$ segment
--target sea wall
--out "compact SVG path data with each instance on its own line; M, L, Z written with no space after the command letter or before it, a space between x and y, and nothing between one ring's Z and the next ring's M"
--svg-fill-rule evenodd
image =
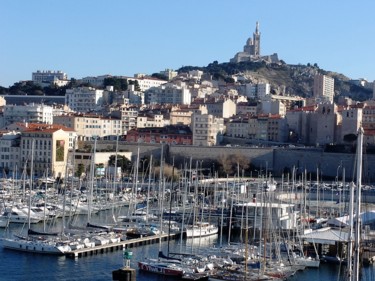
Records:
M221 157L245 157L253 165L263 172L269 171L275 176L281 176L283 172L290 172L295 168L298 174L305 171L310 174L314 174L318 173L329 177L342 179L344 169L346 180L354 180L353 172L355 169L355 155L343 153L325 153L321 148L306 148L274 147L247 147L241 146L235 147L217 146L213 147L193 146L172 145L150 144L142 144L119 142L119 150L132 152L132 158L135 159L139 150L140 157L152 155L159 160L163 149L163 156L165 160L171 163L173 158L177 162L183 162L188 163L192 159L193 163L196 161L203 161L206 166L210 166L210 162L213 162ZM368 182L375 182L375 155L364 155L363 178ZM109 149L115 148L115 141L99 141L97 145L98 149Z

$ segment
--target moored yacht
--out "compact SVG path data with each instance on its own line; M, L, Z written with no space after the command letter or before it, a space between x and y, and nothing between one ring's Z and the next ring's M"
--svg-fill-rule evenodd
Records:
M2 244L4 248L14 250L27 252L40 253L47 254L62 255L71 250L71 248L65 243L61 241L58 241L46 239L39 239L28 237L22 237L18 236L13 238L2 238Z
M201 237L213 235L218 233L218 227L210 223L206 222L196 222L196 223L192 225L188 225L185 227L186 235L187 238Z
M25 211L16 207L12 207L12 208L7 209L1 214L0 219L0 227L7 227L9 223L22 223L22 224L30 222L31 223L37 223L41 221L42 220L41 218L30 211L30 218L28 217L28 213Z

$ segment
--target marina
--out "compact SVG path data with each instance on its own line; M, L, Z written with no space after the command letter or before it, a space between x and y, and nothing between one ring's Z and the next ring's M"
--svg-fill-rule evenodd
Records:
M117 252L123 253L123 267L131 269L132 249L155 245L159 249L151 255L139 257L132 263L138 271L165 276L173 276L189 280L284 280L293 278L297 273L312 268L319 268L322 263L338 264L351 269L353 252L357 258L353 260L358 266L359 260L368 266L375 260L373 244L375 217L371 203L362 204L360 197L371 191L371 185L362 192L360 180L350 184L307 180L307 175L301 174L298 179L294 170L285 178L275 179L267 175L260 175L256 178L214 178L208 179L190 172L190 179L183 177L176 183L173 177L155 181L148 173L148 184L144 173L139 177L137 170L134 174L135 180L128 184L89 177L84 183L73 178L60 182L51 179L34 182L32 178L16 180L3 180L3 203L1 220L4 234L1 242L4 250L11 250L25 254L64 256L69 259L80 260L93 256L102 256Z
M242 227L240 217L244 207L243 203L233 203L232 217L229 209L220 208L216 209L197 209L196 214L200 219L202 215L206 219L210 219L218 225L216 234L213 239L217 242L212 249L212 240L208 240L211 248L204 250L207 245L204 239L209 237L204 237L202 233L195 238L186 238L185 232L171 233L167 233L167 228L161 233L156 235L116 241L107 244L99 245L71 250L64 252L63 256L70 259L77 260L83 260L93 256L104 257L109 254L118 256L121 264L121 255L124 249L131 249L131 251L139 251L141 248L148 247L158 248L160 242L164 250L171 244L171 249L178 252L182 248L178 245L184 244L183 248L185 252L195 248L206 251L205 256L214 249L213 253L217 254L229 244L233 244L236 239L240 244L244 245L244 233L235 229L246 227L244 221ZM93 225L106 225L107 230L102 229L97 233L111 233L115 227L105 224L111 216L113 212L110 208L94 213L91 220ZM250 209L246 214L250 217L251 209L256 207L258 211L266 213L268 208L274 205L270 203L262 204L260 202L262 197L258 194L258 204L254 203L257 201L252 198L249 204ZM372 232L369 232L370 235L367 242L366 251L363 256L364 260L369 264L373 261L373 237ZM295 264L301 264L301 269L297 268L278 277L273 276L272 278L286 278L293 280L294 276L299 274L300 270L304 268L308 265L294 257ZM164 203L165 209L165 214L169 213L175 215L174 219L181 220L183 214L178 212L176 207L173 207L173 212L171 212L168 201ZM293 192L293 196L289 196L288 202L285 206L297 205L301 200L302 193L298 192L296 197ZM223 223L223 227L231 223L238 222L238 225L230 231L227 227L223 230L221 227L221 217L229 222ZM77 225L83 225L87 219L87 214L80 214L76 220ZM122 215L117 216L123 220L128 217L128 207L122 207ZM333 206L337 202L324 201L328 211L333 207L340 209L340 206ZM265 221L261 220L254 220L250 218L249 223L255 223L255 228L259 228ZM274 197L288 198L288 193L279 193L275 192ZM13 230L21 228L23 224L17 224L11 223L10 226ZM155 214L161 213L154 205L149 205L150 209ZM59 229L63 220L61 218L57 219L59 223L55 226L54 230ZM283 208L283 204L275 202L274 209ZM43 227L41 222L34 225L34 229L42 229ZM154 262L146 267L143 263L142 268L148 268L153 271ZM198 280L197 276L183 273L191 279ZM156 216L153 220L158 224L160 221L160 217ZM136 261L132 261L134 268L138 268L139 266ZM284 223L284 229L291 229L290 225ZM248 254L256 252L249 247ZM158 257L157 250L151 257ZM272 247L265 251L273 252ZM254 235L253 233L247 237L250 239ZM261 247L259 255L263 256ZM311 206L317 205L316 200ZM10 253L8 251L3 250L3 253ZM139 256L137 261L143 260ZM268 219L272 219L273 216L268 216ZM262 211L261 205L266 209ZM136 274L141 275L142 270ZM199 252L193 252L194 256ZM263 199L267 196L263 194ZM165 228L169 225L165 223ZM325 204L319 204L321 207ZM272 277L263 277L267 279ZM256 259L252 256L255 262ZM117 269L114 266L113 270ZM233 260L236 258L232 256ZM118 268L122 266L117 265ZM138 215L138 218L142 216ZM182 240L180 238L182 234ZM291 198L294 200L289 200ZM192 212L192 210L187 212Z

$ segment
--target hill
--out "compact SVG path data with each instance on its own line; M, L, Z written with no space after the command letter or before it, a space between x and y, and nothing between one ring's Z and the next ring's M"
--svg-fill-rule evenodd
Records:
M269 64L262 62L219 63L215 61L204 67L184 66L178 70L179 73L197 69L212 75L213 79L221 79L228 82L233 81L232 75L242 75L246 82L255 83L269 83L271 86L271 93L276 94L295 95L303 97L311 97L313 93L313 84L314 76L318 73L330 76L335 79L335 100L340 96L349 97L357 101L363 101L372 98L372 91L361 86L358 86L350 82L351 79L342 74L323 70L319 68L316 64L312 65L290 65L283 62L280 64Z

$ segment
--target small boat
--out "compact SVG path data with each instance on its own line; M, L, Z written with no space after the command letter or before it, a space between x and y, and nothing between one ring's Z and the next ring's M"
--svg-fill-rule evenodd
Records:
M85 244L81 241L80 241L76 240L78 241L73 241L68 244L72 251L77 250L79 250L85 248Z
M165 262L156 260L144 260L146 261L142 261L138 262L138 266L140 270L163 275L168 276L181 277L183 276L185 272L183 268L178 265L174 263Z
M126 231L126 237L131 239L132 238L139 238L157 235L160 234L160 230L152 226L138 226L140 227L135 227L131 228Z
M110 243L110 240L106 237L99 235L97 235L92 237L92 242L96 243L95 244L95 246L99 246L106 245Z
M61 233L57 232L49 232L39 231L31 229L28 229L28 235L43 236L57 236Z
M214 225L207 222L198 222L193 225L190 225L186 226L185 231L186 229L186 237L188 238L201 237L213 235L218 233L218 227Z
M314 268L318 268L320 265L320 259L316 259L311 257L296 256L295 258L294 256L294 261L296 265L301 265L307 267Z

